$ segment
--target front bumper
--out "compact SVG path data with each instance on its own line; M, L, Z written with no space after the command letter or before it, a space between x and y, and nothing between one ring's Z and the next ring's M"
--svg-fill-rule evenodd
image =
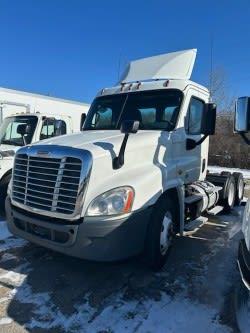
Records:
M238 264L241 275L242 280L249 291L250 289L250 253L248 250L244 239L243 238L240 242L239 246L238 255Z
M143 250L147 227L151 215L152 207L141 210L121 219L110 219L106 221L97 220L91 221L82 218L73 224L66 221L61 221L56 219L46 218L40 215L32 214L12 206L8 196L5 203L7 220L9 229L13 234L37 244L65 254L90 260L101 261L115 261L139 254Z

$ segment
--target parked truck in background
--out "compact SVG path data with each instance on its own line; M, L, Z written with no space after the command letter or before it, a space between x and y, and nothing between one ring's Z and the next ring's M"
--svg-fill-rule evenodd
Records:
M0 88L0 178L0 199L2 203L5 198L8 184L11 176L15 153L20 147L45 139L65 134L70 134L74 132L80 131L80 126L81 120L89 108L88 104L67 100L34 94L2 88Z
M240 272L242 280L247 289L250 291L250 200L249 198L244 211L242 222L242 229L244 237L240 242L239 246L238 257L238 265ZM240 133L246 144L250 145L250 139L247 133L250 132L250 97L242 97L237 100L236 104L235 113L235 131ZM250 167L250 156L247 156L249 163Z
M129 65L118 85L100 91L91 106L84 124L82 133L51 139L44 144L33 144L20 149L16 155L12 180L6 201L6 211L9 230L14 234L41 245L66 254L92 260L105 261L118 260L142 253L150 266L154 269L160 269L164 264L176 234L184 235L185 226L205 213L215 214L223 210L227 212L242 199L242 175L220 174L207 174L209 136L215 133L216 106L211 102L208 89L190 80L197 51L193 49L132 61Z

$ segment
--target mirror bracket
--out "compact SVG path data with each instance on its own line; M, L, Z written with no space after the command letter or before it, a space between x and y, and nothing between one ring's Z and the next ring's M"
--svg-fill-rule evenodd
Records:
M120 150L118 156L114 157L113 162L113 169L115 169L116 170L121 168L124 164L124 156L127 143L129 135L128 133L126 134L125 134Z
M195 148L197 146L204 142L205 140L208 136L209 135L204 135L200 140L196 141L192 139L188 138L186 140L186 148L187 150L191 150Z
M133 134L137 133L137 132L139 128L139 121L127 120L128 121L124 121L121 126L121 133L125 133L122 143L118 156L114 157L113 160L113 169L115 169L116 170L121 168L124 164L124 157L127 143L129 135L132 133Z

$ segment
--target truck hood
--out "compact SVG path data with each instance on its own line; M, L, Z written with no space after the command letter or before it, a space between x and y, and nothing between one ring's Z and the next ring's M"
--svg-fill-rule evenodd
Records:
M6 151L13 150L15 152L20 148L21 148L20 146L10 145L0 144L0 152L2 151Z
M118 154L124 135L118 130L93 131L91 130L68 135L61 136L42 141L42 144L50 145L57 145L89 150L95 158L103 156L109 154L114 153ZM150 138L154 137L158 137L160 135L160 131L138 131L138 134L131 134L129 138L126 151L132 150L141 145L145 145L146 141L153 142ZM39 142L34 145L41 144Z

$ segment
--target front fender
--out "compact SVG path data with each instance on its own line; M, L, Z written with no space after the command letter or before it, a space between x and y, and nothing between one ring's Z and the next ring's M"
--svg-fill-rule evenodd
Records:
M9 171L10 173L13 167L13 165L14 159L4 159L0 160L0 183L1 181L4 177L5 175L9 174Z
M121 186L130 186L134 188L135 192L135 196L132 211L136 211L154 204L162 194L164 192L168 189L178 187L182 185L182 181L176 177L176 170L175 165L171 165L171 163L163 167L153 163L152 161L142 164L135 163L132 165L125 162L124 166L120 169L116 170L112 170L112 164L108 158L94 161L83 207L81 216L84 216L88 207L92 200L102 193Z

